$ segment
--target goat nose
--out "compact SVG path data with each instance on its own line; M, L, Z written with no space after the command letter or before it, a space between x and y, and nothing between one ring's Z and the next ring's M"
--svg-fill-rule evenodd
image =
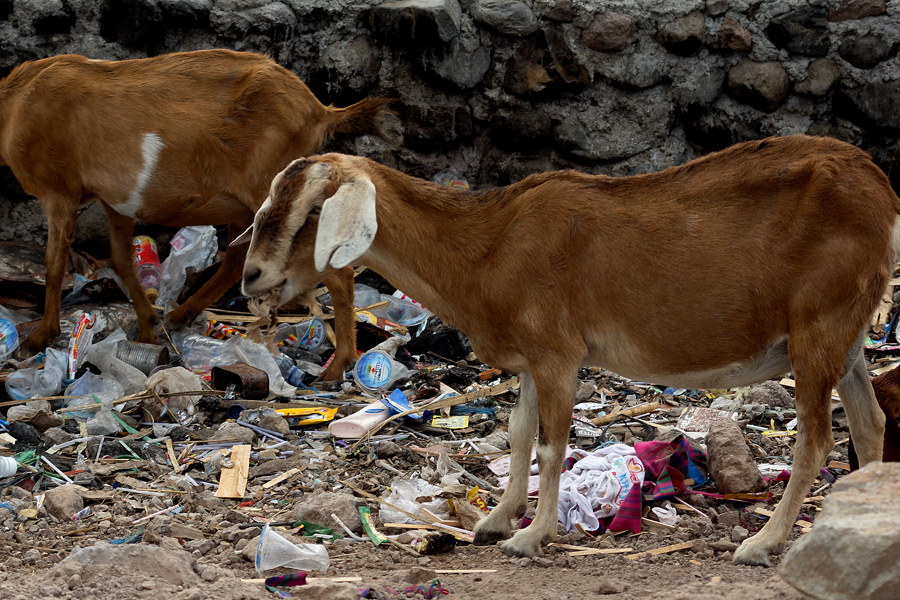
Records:
M259 279L262 273L261 269L257 267L252 269L252 268L245 269L243 277L244 281L244 284L249 284L251 285Z

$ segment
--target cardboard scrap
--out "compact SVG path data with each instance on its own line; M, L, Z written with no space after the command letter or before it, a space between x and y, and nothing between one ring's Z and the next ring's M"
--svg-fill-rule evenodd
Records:
M233 466L230 468L223 468L220 475L219 487L216 492L215 496L221 498L243 498L246 492L251 446L246 444L232 446L231 459Z

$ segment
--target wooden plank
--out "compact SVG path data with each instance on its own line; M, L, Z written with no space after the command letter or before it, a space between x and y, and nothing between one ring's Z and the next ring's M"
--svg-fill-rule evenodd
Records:
M216 492L215 496L221 498L243 498L246 492L251 446L246 444L232 446L231 459L234 467L228 468L223 468L220 476L219 487Z
M686 542L658 548L652 550L624 556L629 560L633 560L644 557L674 552L691 548L694 544L691 542Z
M181 473L181 467L174 449L171 439L167 438L165 441L169 458L176 473Z
M264 489L268 489L272 487L301 472L301 469L297 468L293 468L276 477L261 486Z
M836 461L831 461L828 466L828 468L836 468L845 470L849 472L851 470L849 463L845 463Z

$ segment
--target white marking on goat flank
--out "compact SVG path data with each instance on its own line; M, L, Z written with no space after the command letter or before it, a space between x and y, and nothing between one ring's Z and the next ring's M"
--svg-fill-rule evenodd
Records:
M143 163L141 171L138 173L136 182L126 202L112 207L120 214L134 218L143 206L144 193L152 176L158 161L159 154L164 145L159 134L155 133L144 133L141 145Z

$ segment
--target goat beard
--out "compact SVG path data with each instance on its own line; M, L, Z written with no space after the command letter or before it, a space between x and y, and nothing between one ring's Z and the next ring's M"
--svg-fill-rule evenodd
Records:
M252 341L265 344L272 354L279 352L274 339L276 331L278 302L283 286L279 286L260 296L253 297L248 304L249 311L258 319L247 328L247 335ZM265 328L266 332L264 336L261 331Z

